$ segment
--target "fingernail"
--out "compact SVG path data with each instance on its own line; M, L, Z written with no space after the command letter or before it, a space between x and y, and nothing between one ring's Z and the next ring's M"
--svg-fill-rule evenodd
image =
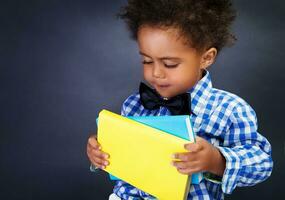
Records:
M172 160L171 165L174 166L175 166L175 164Z
M172 158L175 159L176 157L175 153L174 155L173 153Z
M108 162L106 161L103 163L106 165L108 165Z
M106 153L104 156L105 159L109 157Z

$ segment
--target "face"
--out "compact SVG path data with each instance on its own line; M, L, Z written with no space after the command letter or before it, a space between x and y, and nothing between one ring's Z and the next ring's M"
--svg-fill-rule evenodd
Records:
M175 29L164 29L148 26L142 26L138 32L138 42L140 53L142 57L144 79L164 98L169 98L184 93L190 89L201 79L202 69L208 67L205 61L205 54L201 53L185 44L183 38L178 38L178 31Z

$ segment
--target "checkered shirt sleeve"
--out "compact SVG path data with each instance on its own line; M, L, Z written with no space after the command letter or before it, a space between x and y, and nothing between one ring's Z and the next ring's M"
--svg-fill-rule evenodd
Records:
M236 186L251 186L263 181L271 175L273 164L271 154L271 148L270 144L265 137L261 136L257 131L257 122L255 113L251 107L247 104L244 104L234 107L231 115L230 115L228 124L230 124L229 130L225 133L223 145L217 147L226 159L226 167L222 181L222 189L224 193L231 193Z

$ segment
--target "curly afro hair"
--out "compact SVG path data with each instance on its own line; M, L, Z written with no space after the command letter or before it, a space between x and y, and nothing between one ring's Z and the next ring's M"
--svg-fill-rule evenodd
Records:
M230 0L128 0L128 4L122 8L118 16L126 22L131 33L131 37L137 41L137 32L142 25L148 25L163 28L177 28L190 46L202 51L209 48L214 47L219 51L225 46L233 45L236 40L235 36L230 31L230 27L236 17L236 12L234 9Z

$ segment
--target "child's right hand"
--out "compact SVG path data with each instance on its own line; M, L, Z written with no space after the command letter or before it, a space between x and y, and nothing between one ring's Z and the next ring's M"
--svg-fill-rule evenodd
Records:
M104 169L109 163L107 159L110 156L102 151L101 152L101 147L97 140L97 136L95 135L93 135L89 137L87 145L87 153L88 157L92 164L102 169Z

